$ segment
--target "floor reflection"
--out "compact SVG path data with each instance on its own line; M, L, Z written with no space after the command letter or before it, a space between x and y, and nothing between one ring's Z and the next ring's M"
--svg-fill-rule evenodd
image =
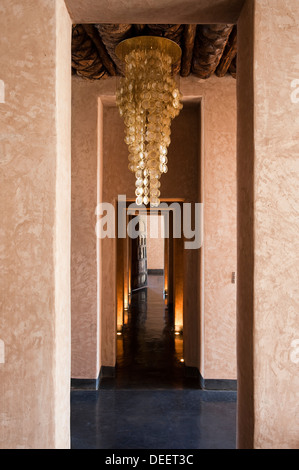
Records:
M185 370L183 360L183 335L175 335L173 317L165 305L163 295L163 276L156 276L150 275L148 279L148 287L134 292L131 299L131 306L127 318L127 322L123 329L122 335L117 337L117 361L115 385L119 387L171 388L197 387L197 380L185 376Z
M99 391L72 390L71 405L72 449L235 449L236 423L236 392L212 391L199 390L197 379L186 378L184 365L180 361L183 351L183 337L175 335L171 316L164 308L162 292L162 278L149 277L149 288L135 293L132 298L132 306L123 335L118 337L118 349L116 374L114 378L101 378Z

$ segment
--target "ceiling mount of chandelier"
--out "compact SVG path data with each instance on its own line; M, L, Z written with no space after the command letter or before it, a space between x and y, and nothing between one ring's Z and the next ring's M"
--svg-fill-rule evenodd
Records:
M137 205L151 205L151 207L158 207L160 203L160 176L168 171L167 163L168 163L167 155L170 142L171 122L179 113L182 108L181 95L178 85L172 72L173 66L180 60L181 50L177 43L165 38L150 36L141 36L125 40L116 47L116 55L125 62L125 76L119 79L116 96L116 101L120 114L124 119L126 136L125 140L129 150L129 168L136 176L136 187L135 192Z

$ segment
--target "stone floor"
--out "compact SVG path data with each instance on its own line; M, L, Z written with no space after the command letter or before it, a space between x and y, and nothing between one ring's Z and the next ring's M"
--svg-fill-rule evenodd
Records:
M115 377L101 379L99 391L71 390L71 429L73 449L234 449L236 430L236 392L201 390L197 378L187 374L183 361L183 336L175 336L171 314L165 309L162 292L163 288L163 276L149 276L148 288L136 292L132 297L130 313L121 336L118 336L117 364Z

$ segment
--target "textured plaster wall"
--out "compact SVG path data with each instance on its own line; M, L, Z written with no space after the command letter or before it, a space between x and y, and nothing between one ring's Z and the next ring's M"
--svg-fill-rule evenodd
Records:
M203 378L236 379L236 284L232 284L232 273L236 271L236 148L236 82L228 77L223 80L216 80L206 85L204 97L204 142L203 165L203 187L202 191L204 206L203 277L204 290L203 307L203 329L204 343L202 371Z
M55 448L70 447L70 387L71 365L71 262L71 60L70 56L71 42L71 21L63 1L59 0L56 4L56 130L57 134L56 155L56 191L55 214L56 219L55 244L55 347L55 425L56 429L55 436Z
M164 269L164 233L163 226L161 231L161 217L157 216L148 216L147 219L147 265L148 269Z
M191 77L181 80L181 88L187 102L181 115L174 120L172 126L172 141L169 151L169 171L162 179L162 196L166 199L181 198L188 202L204 201L205 232L204 265L202 281L205 291L204 296L200 297L200 258L198 250L186 250L184 254L186 269L184 307L188 313L184 327L187 365L199 367L204 378L236 378L235 313L236 285L231 284L231 273L236 270L236 105L235 98L236 82L230 77L205 81ZM73 77L73 139L72 192L73 196L72 219L72 361L72 377L97 377L98 339L96 294L97 270L94 208L97 200L97 186L96 175L100 151L103 161L102 201L114 203L118 194L126 194L127 198L134 198L134 176L128 171L127 148L124 142L124 125L113 102L116 82L112 79L91 83ZM100 293L102 339L101 350L101 364L114 366L116 357L115 344L116 318L115 286L116 270L116 249L115 240L106 238L102 242L102 287ZM103 105L103 123L98 122L98 129L102 129L102 143L98 142L96 133L98 97ZM199 96L203 102L203 140L200 135ZM200 330L199 307L197 302L202 302L203 312ZM201 149L203 153L203 171L201 175L199 160ZM198 281L197 290L193 284L197 276Z
M83 2L80 0L65 0L74 22L81 23L161 23L177 23L182 24L195 23L199 24L206 23L234 23L237 19L242 7L244 0L200 0L188 0L188 2L182 2L182 0L160 0L158 3L154 0L130 0L130 8L128 8L128 2L121 0L86 0Z
M102 197L102 179L100 173L102 157L102 126L99 122L103 107L98 101L99 95L115 93L115 80L96 83L73 79L72 106L72 244L71 267L72 331L72 378L98 378L100 366L100 321L99 314L102 303L102 293L98 291L98 274L101 270L101 261L98 257L99 249L104 247L96 238L96 208ZM103 284L106 279L103 275Z
M238 106L237 153L237 162L238 206L237 217L238 251L237 255L238 277L237 302L237 352L238 362L237 366L238 384L238 428L237 443L239 447L253 448L254 418L253 385L253 337L254 311L253 300L254 296L253 287L254 252L253 226L254 208L253 202L254 190L254 102L253 94L254 86L253 78L254 50L253 36L254 32L254 2L247 2L238 23L238 76L237 99Z
M251 95L243 96L253 110L254 122L251 115L250 134L239 143L240 191L247 191L254 211L243 217L246 225L239 228L241 237L250 236L254 249L252 257L252 247L244 253L252 267L247 273L242 268L242 278L248 274L251 279L250 285L242 280L243 295L253 296L253 308L252 349L250 359L246 359L244 350L240 349L239 359L240 369L244 363L249 374L249 385L252 396L251 413L252 426L245 434L241 427L246 416L245 383L240 391L240 413L242 417L239 430L239 445L260 448L298 448L299 438L298 392L299 388L298 364L294 360L292 342L299 338L298 321L299 300L298 291L298 228L299 112L299 104L292 99L292 82L299 78L298 44L299 40L298 24L299 2L276 0L270 2L262 0L255 2L255 11L248 3L241 20L248 37L253 37L252 31L254 27L254 61L248 62L242 52L240 63L242 74L239 82L241 106L245 104L242 100L246 66L253 79L253 87L250 91ZM246 322L246 310L241 310L241 302L238 306L238 322L242 331ZM252 175L247 185L248 173L245 158L251 162ZM242 133L246 126L242 119L240 123Z
M202 294L199 300L201 306L200 351L199 366L202 376L207 379L236 379L236 284L232 284L232 273L236 271L236 119L236 82L230 77L219 79L215 77L206 81L201 81L194 77L181 81L183 95L190 96L202 96L202 150L201 201L204 205L203 216L204 227L202 257L198 268L201 272L201 286Z
M29 0L25 3L20 0L2 0L0 6L1 28L0 48L1 52L1 78L5 84L5 103L0 103L0 121L1 239L0 243L1 263L1 291L0 302L1 338L5 345L5 362L0 364L0 380L1 388L0 417L1 423L0 448L67 448L70 444L69 418L70 356L70 291L69 287L70 199L70 55L71 23L63 2L59 0Z

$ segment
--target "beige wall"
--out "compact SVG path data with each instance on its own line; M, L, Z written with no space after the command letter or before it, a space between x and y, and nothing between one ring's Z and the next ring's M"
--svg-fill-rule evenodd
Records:
M102 260L100 256L101 251L106 246L96 238L96 207L102 199L103 187L102 175L103 159L103 106L98 96L104 96L108 99L115 94L115 80L102 81L97 83L78 80L73 79L72 108L72 244L71 267L72 331L72 377L81 379L88 378L96 379L99 374L102 361L100 344L101 327L105 329L105 319L102 314L103 297L102 292L106 279L102 274ZM115 295L107 299L106 309L115 309ZM115 273L112 256L111 263L105 267ZM106 343L103 346L105 356ZM108 337L107 344L111 344Z
M91 87L86 86L81 89L81 93L76 92L75 82L73 80L72 111L72 248L71 266L72 274L71 278L72 320L72 378L97 378L99 371L99 337L98 290L98 271L97 242L95 230L96 224L96 209L98 201L98 163L101 143L98 137L98 116L99 112L96 97L90 91Z
M71 229L71 73L70 69L71 61L69 52L71 47L71 21L63 0L58 0L56 4L56 130L57 134L56 155L56 169L55 230L55 355L53 365L55 372L55 448L70 448L70 389L71 367Z
M0 71L5 84L5 103L1 102L1 188L5 197L1 197L2 230L1 235L2 276L1 283L1 339L5 344L5 362L0 364L1 384L1 447L11 448L64 447L69 446L69 408L67 376L69 356L68 339L68 202L61 204L68 192L68 137L68 110L68 105L61 106L61 99L68 96L69 87L60 87L70 56L70 35L61 42L60 36L64 32L68 35L70 24L62 2L46 0L27 0L24 15L24 2L19 0L2 0L0 9L1 21L1 58L6 65ZM298 379L297 366L292 359L292 345L298 336L297 258L294 249L297 240L296 213L298 198L294 191L296 187L298 134L298 104L291 101L291 82L298 79L298 2L289 0L248 0L239 24L239 115L238 176L239 220L238 293L238 426L239 446L298 448ZM174 10L178 23L182 19L215 22L217 2L217 21L232 21L238 17L237 9L243 2L234 2L234 13L224 19L223 11L228 12L227 3L220 0L210 3L195 1ZM201 331L202 346L207 340L206 319L209 306L201 296L200 301L205 308ZM213 82L195 82L189 92L204 94ZM109 12L109 21L129 18L115 6ZM91 340L93 344L98 342L99 322L91 316L88 321L96 338ZM85 357L81 363L81 371L87 368L86 360L93 362L92 369L96 372L99 355L98 351L95 357ZM85 93L86 105L96 106L95 93ZM99 20L103 20L103 5L97 1ZM99 137L91 132L84 148ZM97 85L97 94L106 93L106 84ZM82 262L82 279L88 272L85 267L87 256ZM76 9L78 22L87 13ZM201 366L210 371L204 360L205 356L201 353ZM65 123L65 133L59 132L61 118ZM68 0L68 6L76 6L78 0ZM92 174L85 181L93 188ZM84 354L84 348L79 348L77 359ZM87 9L95 1L91 0L83 4ZM162 14L170 13L164 2ZM148 18L148 12L144 6L143 14ZM225 106L220 115L226 116ZM78 340L84 340L86 331ZM207 163L203 179L207 176Z
M232 273L236 271L236 175L236 94L235 81L227 77L223 80L216 80L206 83L204 90L203 120L204 140L202 175L203 186L202 191L204 207L204 229L202 279L203 298L202 303L203 316L202 333L201 366L202 376L207 379L236 379L236 284L232 284Z
M198 365L201 375L206 379L236 379L236 284L232 284L232 273L236 271L237 260L236 255L236 83L231 77L227 76L221 79L214 77L206 81L202 81L192 77L181 81L182 94L186 96L194 95L202 97L202 135L201 150L202 154L200 194L198 200L204 203L203 216L203 245L197 266L193 265L190 271L195 276L200 277L200 287L197 291L197 301L201 309L201 319L198 333L200 348L197 359L197 364L191 362L192 366ZM190 289L189 298L186 299L188 310L192 311L192 306L196 301L194 297L194 289ZM187 261L194 258L194 254L191 249L187 256ZM196 322L195 318L190 323L190 329ZM194 343L192 351L198 347Z
M162 24L165 23L182 24L195 23L199 24L206 23L232 23L236 22L242 7L244 0L200 0L188 0L188 2L182 2L182 0L160 0L158 4L155 0L147 0L146 2L138 0L130 0L130 8L126 2L119 2L119 0L86 0L83 2L80 0L65 0L71 15L75 23L151 23L149 22Z
M5 103L0 103L0 141L1 219L1 338L5 344L5 362L0 364L0 380L1 386L0 417L1 423L0 448L68 448L70 444L70 399L70 163L70 87L71 83L70 60L71 23L63 1L28 0L25 5L22 0L2 0L0 8L1 28L1 78L5 84Z
M162 230L161 227L161 217L152 215L147 217L147 268L155 270L164 270L164 225L162 221Z
M235 331L235 300L236 286L231 283L231 273L236 270L236 190L235 186L236 170L236 108L235 94L236 82L230 77L205 81L191 77L180 81L186 101L183 111L172 123L172 142L169 149L169 172L161 178L162 188L161 197L167 199L183 199L187 202L204 202L205 232L204 258L202 282L205 290L204 296L200 296L200 280L196 289L190 280L199 275L201 269L199 251L185 250L185 293L184 308L188 315L185 319L184 331L187 365L199 367L204 378L236 378ZM73 77L73 208L72 212L73 232L73 273L72 327L73 331L73 377L95 378L99 370L95 359L98 339L96 293L97 266L94 210L97 190L96 170L99 166L99 152L103 162L103 176L102 201L114 203L118 194L124 194L134 200L134 176L127 168L127 148L124 142L124 125L113 102L116 83L114 79L98 82L87 82ZM106 238L101 243L103 255L101 264L103 271L101 295L102 365L115 366L116 297L114 288L116 273L116 249L115 240ZM98 97L103 106L103 123L98 122L98 129L102 129L102 143L95 133ZM200 97L203 104L203 140L200 136ZM200 325L198 302L202 302L202 330ZM199 159L201 150L203 152L201 173ZM80 259L79 268L75 260ZM200 343L201 354L197 351Z
M253 204L254 186L254 129L253 68L254 45L253 41L254 19L254 6L253 2L247 2L239 21L238 45L239 49L238 60L238 116L246 116L246 119L238 119L237 165L238 171L237 175L238 191L238 265L237 314L237 348L238 366L237 370L238 380L238 433L237 438L239 447L253 448L254 420L253 377L253 336L254 314L253 272L254 264L253 226L254 208Z
M298 49L299 37L298 27L299 5L297 1L260 0L253 3L248 2L239 23L240 36L239 79L239 124L238 163L240 216L239 233L240 247L239 260L238 329L238 369L241 378L239 392L239 446L261 448L298 448L299 438L298 392L299 388L298 366L292 358L292 342L299 337L298 324L298 236L299 104L292 101L291 95L294 90L290 84L299 77ZM255 31L253 46L248 48L248 39Z

